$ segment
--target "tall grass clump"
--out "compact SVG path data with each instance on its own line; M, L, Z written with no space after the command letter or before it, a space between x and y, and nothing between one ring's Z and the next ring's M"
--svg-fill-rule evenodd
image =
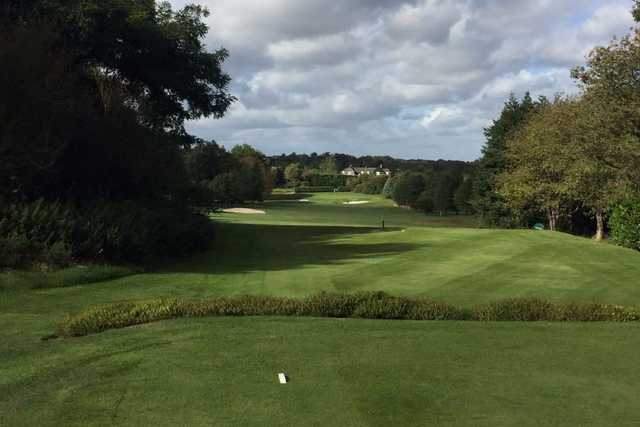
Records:
M79 313L68 316L59 324L55 335L61 337L83 336L108 330L174 318L221 316L298 316L375 319L485 321L596 321L629 322L640 321L640 307L627 307L604 304L555 304L536 298L510 299L468 308L459 308L446 303L421 298L415 299L391 296L382 292L345 294L322 293L300 299L266 296L219 297L203 301L175 299L160 299L142 302L127 302L89 307Z

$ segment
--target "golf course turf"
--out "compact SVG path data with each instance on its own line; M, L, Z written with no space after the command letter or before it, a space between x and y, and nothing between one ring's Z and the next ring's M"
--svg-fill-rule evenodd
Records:
M66 315L96 304L170 297L201 299L223 295L271 295L301 297L325 290L333 292L384 291L392 295L428 297L464 306L511 297L540 297L555 302L593 302L640 306L640 253L566 234L522 230L508 231L475 228L475 219L463 217L429 217L397 207L380 197L348 193L285 195L252 207L267 214L213 213L212 217L218 224L216 241L210 251L188 259L141 267L77 267L57 273L0 273L0 425L474 425L634 425L640 417L638 349L640 345L640 325L612 323L423 322L378 320L258 317L169 320L77 338L42 341ZM288 372L290 384L278 385L277 372ZM369 201L365 204L344 205L350 201Z

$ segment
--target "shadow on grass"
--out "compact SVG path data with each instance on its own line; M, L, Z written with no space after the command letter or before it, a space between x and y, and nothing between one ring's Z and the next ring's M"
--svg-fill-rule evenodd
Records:
M329 265L345 263L351 260L394 255L414 250L424 246L419 244L384 242L380 243L366 243L359 239L351 244L350 238L359 235L390 232L400 230L391 228L384 229L365 227L263 225L253 224L219 223L217 241L211 251L194 257L188 261L164 268L159 268L160 272L218 274L257 271L276 271L294 269L308 265Z
M270 195L267 199L267 201L294 201L311 198L312 194L308 193L275 193Z
M143 272L143 268L131 266L103 265L78 265L48 272L30 271L25 271L21 270L15 271L0 272L0 290L17 290L58 288L93 284L117 279L129 276Z

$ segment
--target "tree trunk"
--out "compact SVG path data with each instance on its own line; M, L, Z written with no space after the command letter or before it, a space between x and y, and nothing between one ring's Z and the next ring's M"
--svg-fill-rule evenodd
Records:
M602 241L604 238L604 215L602 209L597 209L596 212L596 222L597 228L595 238L596 241Z
M559 216L558 210L552 208L548 210L548 215L549 229L554 232L557 231L557 224Z

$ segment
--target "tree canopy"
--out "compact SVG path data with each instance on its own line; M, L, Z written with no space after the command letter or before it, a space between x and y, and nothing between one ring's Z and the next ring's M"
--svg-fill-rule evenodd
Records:
M230 78L221 68L228 53L223 49L208 53L203 43L207 28L202 19L208 14L205 8L190 5L174 12L168 3L157 3L152 0L120 0L107 2L95 0L5 0L0 6L0 91L0 154L3 160L0 165L0 192L10 197L29 198L145 197L158 198L173 197L186 178L178 146L188 146L196 140L183 129L185 120L209 116L221 118L235 98L227 92Z
M189 5L175 12L168 2L157 3L153 0L122 0L112 1L90 0L38 0L23 1L9 0L4 13L28 26L38 26L45 22L60 34L59 43L75 54L77 62L94 70L106 87L115 83L125 91L129 105L134 106L142 121L151 128L166 129L185 136L184 121L204 117L222 117L235 98L228 93L231 77L221 68L229 53L224 48L209 53L202 42L208 30L203 20L209 13L207 9L196 5ZM108 96L103 89L101 97Z
M507 205L497 191L497 176L505 170L505 149L507 138L527 119L528 115L548 102L544 97L534 102L528 92L520 102L512 93L506 102L500 115L484 132L486 141L482 151L482 156L478 164L473 187L473 199L472 203L475 211L482 217L483 221L489 224L507 226L513 225L514 216L508 209Z

